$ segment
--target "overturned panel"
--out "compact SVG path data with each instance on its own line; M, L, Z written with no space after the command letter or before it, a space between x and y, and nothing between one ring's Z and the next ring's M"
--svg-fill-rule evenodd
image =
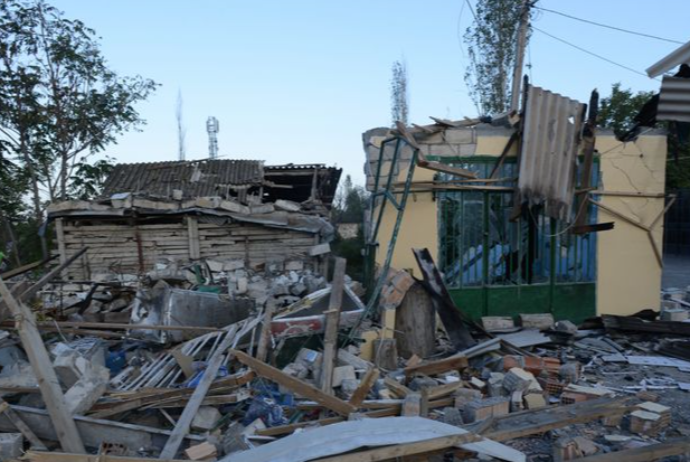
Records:
M568 221L574 196L575 170L585 107L582 103L531 85L528 91L522 147L520 161L520 171L518 185L522 198L532 204L545 204L547 216Z
M238 322L247 318L254 306L254 301L246 299L232 299L227 296L223 295L178 289L173 289L164 282L159 282L151 290L140 290L137 294L132 312L131 323L137 327L131 331L133 336L163 343L189 340L202 335L203 331L188 330L182 331L160 331L148 330L145 326L167 326L212 327L221 328Z

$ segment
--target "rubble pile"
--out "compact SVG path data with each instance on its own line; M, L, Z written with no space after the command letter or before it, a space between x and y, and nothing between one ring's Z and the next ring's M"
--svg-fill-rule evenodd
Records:
M298 260L248 266L238 259L197 261L186 264L162 261L136 281L104 276L87 284L33 282L19 277L0 283L4 320L0 343L0 460L74 461L215 460L234 462L337 460L347 461L406 460L444 460L563 461L577 459L601 461L612 455L642 461L686 454L690 449L690 326L679 312L688 309L686 294L667 296L661 314L650 310L628 317L605 315L579 325L542 313L471 320L451 301L435 267L421 252L417 254L423 279L417 280L405 271L389 271L375 304L366 305L363 287L345 275L345 261L337 258L330 277ZM38 284L31 299L22 296Z

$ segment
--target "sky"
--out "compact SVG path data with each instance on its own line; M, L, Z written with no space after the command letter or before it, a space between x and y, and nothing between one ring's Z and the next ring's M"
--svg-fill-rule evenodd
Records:
M162 86L147 100L136 107L147 123L141 131L126 133L104 152L119 162L152 162L178 159L175 111L178 92L182 95L188 159L208 158L207 118L214 115L219 121L219 154L221 158L265 160L267 164L320 163L341 167L358 184L364 183L362 133L371 128L390 125L390 82L392 62L405 59L408 72L410 123L430 124L429 116L457 119L478 115L464 81L467 51L461 37L474 18L465 0L438 0L431 2L404 0L349 0L345 1L285 0L146 0L48 0L69 18L82 20L101 37L102 51L112 69L122 76L140 75L154 80ZM615 81L632 90L658 90L661 83L589 55L535 30L526 53L527 73L534 84L584 102L595 87L606 96ZM688 40L687 27L690 5L687 0L666 0L652 3L641 0L540 0L537 5L570 15L683 42ZM589 25L548 12L538 11L532 25L561 39L640 72L679 46Z

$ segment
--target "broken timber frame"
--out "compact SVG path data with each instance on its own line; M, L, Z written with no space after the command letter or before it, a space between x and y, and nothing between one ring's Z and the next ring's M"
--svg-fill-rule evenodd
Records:
M322 359L321 386L321 390L326 393L332 394L332 384L334 365L337 358L338 346L338 329L342 304L345 280L346 262L344 258L336 257L328 309L325 313L325 324L324 343Z
M16 320L23 348L26 352L35 374L45 403L62 449L69 452L80 453L86 453L85 448L75 422L68 410L63 393L51 361L40 334L36 326L36 320L34 315L28 307L15 299L2 279L0 277L0 293Z

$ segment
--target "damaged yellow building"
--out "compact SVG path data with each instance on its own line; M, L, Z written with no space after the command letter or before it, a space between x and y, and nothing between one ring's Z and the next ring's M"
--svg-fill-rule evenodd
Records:
M633 141L621 144L610 131L597 131L591 182L588 191L576 190L577 200L586 197L591 201L586 209L588 225L613 223L613 229L573 234L575 210L568 221L549 218L540 207L530 207L528 215L514 221L515 189L518 172L518 142L509 144L514 128L483 123L467 126L438 123L432 130L411 130L422 160L474 172L478 179L468 179L444 173L442 169L415 168L397 237L393 233L398 213L394 203L381 207L385 200L379 196L376 207L368 217L367 229L371 236L375 235L375 262L384 265L390 242L395 241L391 267L410 270L416 277L421 277L411 248L429 248L458 307L475 317L524 313L552 312L556 318L579 321L596 314L630 314L646 308L658 308L661 279L665 174L667 146L665 132L645 130ZM395 141L389 141L379 163L380 144L391 137L389 129L374 129L363 134L368 188L372 192L379 172L378 191L385 190L388 183L395 202L401 201L414 150L402 140L396 162L392 163ZM582 156L576 170L581 184Z

